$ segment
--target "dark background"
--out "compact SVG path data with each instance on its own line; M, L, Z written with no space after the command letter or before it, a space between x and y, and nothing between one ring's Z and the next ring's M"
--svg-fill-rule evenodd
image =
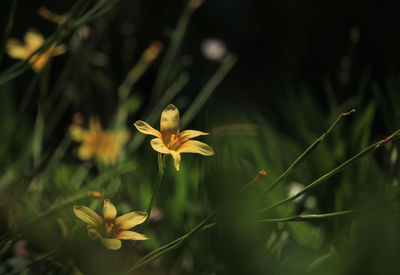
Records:
M228 48L239 57L239 61L219 91L218 101L248 102L258 109L273 108L276 96L281 96L285 85L293 83L310 87L322 105L327 99L327 82L332 87L332 91L340 102L354 94L354 90L362 75L368 71L373 79L383 83L385 75L398 71L399 63L399 38L398 5L391 1L223 1L206 1L193 17L188 29L183 52L192 57L192 64L189 69L194 82L201 83L215 70L214 66L201 55L200 44L203 39L211 37L219 38L225 41ZM153 40L160 40L168 44L168 30L175 26L183 8L183 1L121 1L109 15L108 23L111 31L108 36L102 38L112 40L112 49L107 49L111 54L110 59L118 59L120 54L119 48L122 42L122 32L131 37L132 56L137 56ZM55 12L64 13L72 6L74 1L19 1L14 25L11 32L11 37L21 37L28 27L33 27L50 36L55 26L37 16L37 8L44 6ZM1 26L6 24L9 1L2 1ZM115 61L112 70L116 76L123 73L125 68ZM151 87L152 77L142 83L144 89ZM344 67L349 74L344 82L340 76ZM350 38L352 31L358 33L359 40L355 42ZM13 60L7 59L1 66L12 64ZM253 102L249 97L257 98L258 105ZM62 62L62 58L58 58L56 62Z

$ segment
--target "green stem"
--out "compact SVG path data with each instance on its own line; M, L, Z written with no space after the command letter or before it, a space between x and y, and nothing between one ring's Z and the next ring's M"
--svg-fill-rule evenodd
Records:
M148 215L146 221L150 218L151 213L155 199L159 189L164 175L165 169L166 155L162 155L161 153L158 153L158 168L159 168L157 177L156 181L151 197L148 207L146 211Z
M168 78L171 72L171 68L175 60L179 50L182 44L185 33L192 14L199 6L193 5L192 0L187 4L178 22L175 30L173 31L170 45L167 50L160 67L159 72L155 81L154 87L153 89L151 102L159 98L168 84L167 83Z
M190 231L184 235L173 241L151 252L144 257L140 260L124 274L127 274L140 267L156 259L171 250L176 248L181 245L196 233L200 231L205 226L207 222L213 218L216 213L216 211L214 211L206 218L200 223L196 226Z
M18 0L13 0L11 4L10 12L9 13L9 17L5 29L0 51L0 64L1 64L8 38L11 31L12 26L14 22L15 13L17 5Z
M276 203L272 205L257 211L257 213L262 213L294 200L308 191L313 188L314 188L326 180L344 169L363 157L369 153L374 151L379 148L383 145L392 140L400 136L400 128L391 135L386 138L379 141L371 145L351 158L340 165L334 169L324 175L308 185L303 189L294 195L286 199Z
M346 116L353 114L355 111L355 109L353 109L348 112L340 114L339 116L333 123L325 133L324 133L305 150L287 169L276 179L274 181L260 196L258 199L262 198L275 188L281 180L287 176L293 169L295 167L300 163L312 152L317 148L332 131L341 119Z
M201 90L198 95L182 117L181 124L182 128L185 128L193 118L199 111L204 105L208 99L212 94L228 73L237 62L237 58L232 54L225 58L215 73L208 81Z
M328 218L345 215L350 214L355 212L355 210L345 210L347 211L342 211L323 214L316 214L302 215L298 215L290 217L283 218L263 219L258 220L254 221L257 223L272 222L300 222L316 220L322 220Z

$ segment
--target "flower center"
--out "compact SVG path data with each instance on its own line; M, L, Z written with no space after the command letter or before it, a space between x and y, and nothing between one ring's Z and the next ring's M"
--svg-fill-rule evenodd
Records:
M115 219L111 220L105 220L103 224L104 226L102 234L103 232L103 237L109 238L113 238L117 237L118 234L120 230L119 229L119 225L118 227L115 223Z
M185 141L185 140L181 138L179 134L169 134L169 140L167 136L166 140L167 142L164 141L164 143L167 147L169 149L173 150L177 150Z

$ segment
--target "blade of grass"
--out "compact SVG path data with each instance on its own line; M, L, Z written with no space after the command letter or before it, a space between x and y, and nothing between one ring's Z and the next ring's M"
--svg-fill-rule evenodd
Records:
M299 164L311 153L319 146L332 131L339 122L343 117L348 116L354 113L355 113L355 109L353 109L348 112L343 113L338 116L338 117L328 129L325 133L324 133L313 143L287 168L279 177L275 179L269 187L260 195L258 199L261 199L280 183L280 181L284 178Z
M272 222L301 222L319 220L323 220L329 218L345 215L351 214L355 212L355 210L345 210L347 211L342 211L323 214L316 214L302 215L298 215L290 217L282 218L262 219L256 220L255 222L257 223Z
M140 260L124 274L128 274L138 268L156 259L162 255L173 249L174 249L181 245L196 233L200 231L205 224L214 217L216 210L212 213L190 231L177 239L151 252L144 257Z
M350 166L357 161L368 154L376 150L388 142L400 136L400 129L399 129L386 138L379 141L371 145L351 158L340 165L334 169L327 173L308 185L300 191L294 195L286 199L276 203L272 205L257 211L257 213L262 213L275 208L282 205L286 203L294 200L311 189L314 188L329 178L346 168Z
M5 49L7 40L9 37L14 21L15 13L17 5L18 0L12 0L10 10L8 19L7 24L5 28L2 42L0 52L0 64L1 64Z

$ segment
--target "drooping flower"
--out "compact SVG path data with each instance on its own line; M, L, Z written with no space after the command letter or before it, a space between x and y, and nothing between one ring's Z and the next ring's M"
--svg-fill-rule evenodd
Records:
M24 39L24 43L17 39L12 38L7 40L6 49L7 53L11 58L26 60L37 50L44 44L44 37L39 33L31 29L25 33ZM29 61L32 67L35 72L40 72L50 59L54 56L63 54L66 50L66 46L62 44L60 45L52 44L45 52L35 54Z
M111 130L103 130L98 119L92 118L89 122L89 129L85 129L78 124L71 125L69 131L72 138L74 140L82 143L78 149L78 157L82 160L88 160L93 158L106 165L113 165L116 161L124 144L128 141L129 135L126 130L113 131Z
M76 216L87 224L88 234L91 239L100 239L105 247L112 250L118 250L121 246L121 240L144 240L148 239L145 235L129 230L147 220L147 213L137 211L128 213L118 217L116 217L117 213L116 207L112 204L110 199L104 200L103 213L103 218L91 209L85 206L73 206L73 211Z
M178 109L173 104L169 104L163 111L161 115L160 126L160 131L157 131L145 122L140 120L135 122L135 127L141 132L148 135L152 135L157 137L151 140L151 146L156 151L163 154L171 154L174 160L174 165L178 172L181 160L180 153L197 153L203 155L210 156L214 154L213 149L208 145L202 142L195 140L190 140L193 138L204 135L208 135L208 133L194 130L187 130L180 132L180 117Z

